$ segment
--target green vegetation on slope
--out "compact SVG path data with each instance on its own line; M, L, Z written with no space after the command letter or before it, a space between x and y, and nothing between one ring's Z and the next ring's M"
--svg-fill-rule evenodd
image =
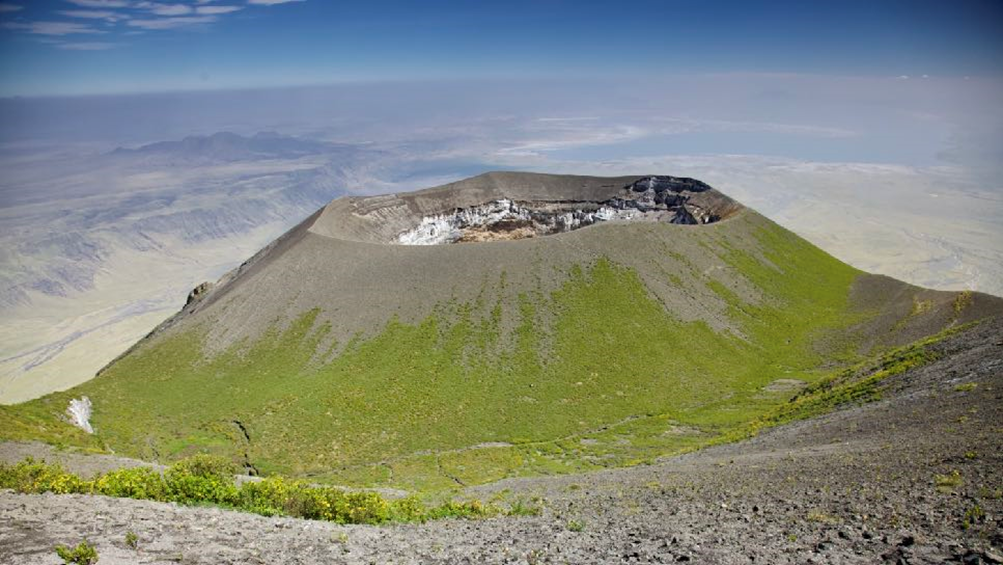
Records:
M557 292L526 292L518 302L518 325L508 334L500 328L502 303L444 304L419 324L391 320L377 336L352 340L333 360L317 355L329 331L310 310L285 327L206 359L201 331L174 332L148 344L116 363L98 378L72 390L18 406L0 408L0 435L16 439L41 439L71 445L114 448L115 452L148 459L173 460L201 452L215 453L268 474L283 474L353 485L383 485L430 490L484 482L515 475L569 472L634 463L701 445L734 432L788 400L794 392L773 391L767 386L779 379L815 382L826 375L817 368L835 354L852 360L849 346L831 337L860 319L848 313L847 295L858 272L787 231L764 221L751 244L738 249L716 231L702 234L701 244L762 293L759 301L742 301L737 291L707 273L698 277L728 304L728 315L739 332L717 332L705 323L678 320L653 297L637 274L606 259L571 270ZM93 399L95 436L88 436L59 421L69 399L83 395Z
M486 505L476 500L462 502L448 501L430 508L414 497L389 501L375 492L348 492L333 487L315 486L278 477L236 484L233 465L225 459L199 454L176 462L163 473L147 467L121 469L87 480L68 472L60 466L27 459L13 465L0 464L0 488L8 488L22 493L91 494L194 505L208 504L241 510L267 516L281 515L348 524L381 524L389 522L423 522L427 520L450 517L479 518L506 512L495 504Z
M967 324L950 328L935 335L881 354L876 359L863 362L838 372L814 383L807 387L788 402L778 406L752 421L718 438L715 442L740 440L758 434L762 429L822 415L844 405L864 403L880 399L884 381L888 378L925 365L937 360L939 356L928 347L973 325Z

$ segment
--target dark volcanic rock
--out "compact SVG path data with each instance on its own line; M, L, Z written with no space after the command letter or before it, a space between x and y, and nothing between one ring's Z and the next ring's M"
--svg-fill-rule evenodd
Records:
M675 212L675 214L669 222L673 224L694 225L700 223L685 207L681 206Z
M650 190L659 193L666 191L677 192L687 191L690 192L702 192L712 188L704 182L695 179L684 177L662 176L652 176L640 179L632 184L630 187L634 192L645 192Z
M207 281L198 285L191 290L187 297L186 306L203 298L214 286L212 282Z

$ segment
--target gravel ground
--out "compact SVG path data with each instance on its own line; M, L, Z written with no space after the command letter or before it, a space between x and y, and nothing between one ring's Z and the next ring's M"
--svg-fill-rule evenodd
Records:
M511 480L468 490L468 494L485 498L507 488L509 499L541 497L544 510L540 516L379 527L345 526L283 518L267 518L216 509L77 495L23 495L0 491L0 563L27 564L59 563L52 547L88 538L100 553L100 563L706 563L1003 563L1003 318L986 323L935 346L945 357L931 365L891 378L884 400L775 429L749 441L713 448L651 465L584 475ZM934 475L949 475L957 470L962 484L939 489ZM131 530L139 537L139 549L127 548L124 535Z
M104 454L88 454L77 452L59 450L47 444L36 442L0 442L0 462L8 464L14 464L28 457L52 463L57 463L85 478L89 478L118 469L138 467L149 467L162 470L164 466L133 459Z

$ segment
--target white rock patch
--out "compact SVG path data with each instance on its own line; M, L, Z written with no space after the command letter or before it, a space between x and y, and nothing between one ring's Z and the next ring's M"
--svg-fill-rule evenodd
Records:
M66 412L69 417L72 424L80 428L89 434L93 434L94 431L89 421L92 411L92 404L90 400L86 395L78 399L72 399L70 402Z
M547 212L539 210L531 210L505 198L482 205L465 209L458 209L454 213L424 217L416 227L399 235L396 242L403 245L435 245L453 243L461 239L464 234L464 230L488 227L500 222L519 221L531 224L535 232L541 235L569 231L601 221L632 219L640 213L635 210L620 210L607 206L602 206L595 210L583 210Z

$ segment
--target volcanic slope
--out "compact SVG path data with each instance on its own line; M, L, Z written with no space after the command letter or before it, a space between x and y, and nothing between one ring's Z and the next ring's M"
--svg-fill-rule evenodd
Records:
M697 180L668 177L604 178L513 173L492 173L416 193L334 200L214 285L198 288L185 308L87 383L25 404L0 408L0 437L108 450L137 458L165 462L202 451L229 456L253 473L297 475L321 482L430 491L518 476L577 472L637 463L737 436L808 386L883 351L1003 311L1003 300L976 293L935 292L856 270ZM68 424L64 415L71 398L91 399L93 436Z

